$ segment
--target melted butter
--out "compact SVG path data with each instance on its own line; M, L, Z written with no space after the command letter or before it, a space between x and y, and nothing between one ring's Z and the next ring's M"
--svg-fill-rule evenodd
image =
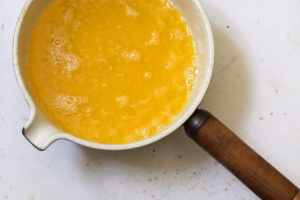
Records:
M118 144L134 142L153 136L170 124L183 108L186 103L195 81L196 67L195 61L196 55L192 36L186 24L177 10L173 8L168 0L68 0L54 0L41 17L35 27L29 44L28 65L28 73L35 100L50 119L63 130L81 138L91 141L109 144Z

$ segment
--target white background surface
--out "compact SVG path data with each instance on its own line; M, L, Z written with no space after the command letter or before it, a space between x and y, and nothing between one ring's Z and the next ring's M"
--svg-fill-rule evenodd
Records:
M98 151L84 148L66 141L59 141L44 152L37 151L21 136L21 128L30 113L17 85L14 75L11 54L13 31L19 14L25 0L0 0L0 199L27 200L55 200L132 199L143 200L154 199L191 200L195 199L236 200L254 200L258 198L202 150L186 137L181 129L166 138L152 145L134 150L119 152ZM211 20L215 37L216 49L216 60L213 78L208 92L201 106L209 110L232 129L251 146L295 183L300 185L300 0L239 0L202 0Z

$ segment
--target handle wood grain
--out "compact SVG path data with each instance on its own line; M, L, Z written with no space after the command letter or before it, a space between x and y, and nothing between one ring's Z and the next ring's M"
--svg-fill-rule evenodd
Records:
M300 200L300 190L299 190L296 196L293 200Z
M197 110L185 124L186 133L197 143L229 170L263 200L300 200L300 194L299 189L278 171L260 156L239 138L230 130L208 112L203 110Z

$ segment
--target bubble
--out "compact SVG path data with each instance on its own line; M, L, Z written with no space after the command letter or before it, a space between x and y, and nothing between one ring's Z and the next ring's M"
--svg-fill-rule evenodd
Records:
M191 66L186 69L184 74L186 82L186 85L188 88L193 86L195 81L195 75L197 70L196 69L194 66Z
M187 79L186 82L187 87L189 87L193 86L194 82L194 80L192 79Z
M157 117L156 119L152 120L151 125L155 127L158 127L160 125L160 121Z
M66 44L66 39L60 36L56 36L53 36L53 42L49 49L50 57L51 62L58 67L62 67L63 68L62 73L69 73L78 69L79 67L80 60L79 57L72 53L68 53L62 50L63 48ZM58 33L54 33L52 34L56 34Z
M176 57L177 58L175 53L173 52L171 52L169 58L168 63L167 61L166 69L168 70L172 69L175 65L176 61Z
M127 16L136 17L140 14L136 11L136 10L129 6L126 6L126 12Z
M152 35L151 39L147 42L145 44L146 46L153 45L158 45L159 43L159 35L158 31L154 30L156 31L153 31L151 35Z
M166 107L166 110L161 112L162 116L166 116L164 117L170 118L172 115L171 111L170 113L170 108L168 107Z
M172 40L173 39L184 40L185 38L185 36L181 31L176 29L177 30L174 30L170 35Z
M96 61L100 63L106 64L107 62L106 58L101 56L100 55L97 59L96 57Z
M62 43L60 39L58 38L54 40L54 44L57 46L60 46Z
M75 28L78 28L83 24L80 20L74 19L73 22Z
M150 132L148 128L143 128L139 129L135 129L135 133L138 135L143 137L144 138L148 138L150 134Z
M62 51L61 49L65 47L67 42L65 38L61 37L57 37L52 39L52 43L49 47L49 51L51 55L55 55L60 54L61 50Z
M147 79L151 79L152 75L152 73L147 71L147 72L144 73L144 77Z
M166 69L169 70L173 68L175 64L173 63L175 62L169 61L168 62L166 66Z
M125 107L129 100L129 97L125 95L119 97L117 97L116 100L120 108L121 106L121 108Z
M75 96L67 94L59 94L61 95L57 95L54 100L54 106L57 111L62 112L65 114L73 114L79 111L79 106L88 102L88 98L85 96Z
M100 110L100 111L103 116L107 116L111 114L107 111L108 110L102 109Z
M51 37L52 43L52 47L55 47L60 48L64 46L67 42L66 38L63 35L64 30L62 29L57 29L53 30L53 31L50 37Z
M70 9L66 11L63 16L64 21L69 22L73 20L74 16L74 11Z
M166 129L166 126L162 125L161 125L157 127L157 132L161 132Z
M89 106L86 110L86 113L90 113L94 111L94 108L90 107Z
M68 53L70 54L65 54L63 57L66 62L66 64L64 68L64 71L67 72L71 72L77 70L79 67L79 59L76 55L72 54Z
M138 61L140 58L140 52L139 52L135 50L131 51L126 51L122 52L122 57L126 59L128 61Z
M64 61L61 55L57 54L54 54L56 53L52 51L53 55L54 53L53 57L53 61L54 65L58 65L57 66L65 64L64 63Z
M164 5L165 3L165 7L168 8L173 8L173 2L169 0L160 0Z
M62 111L66 114L70 114L75 113L78 109L76 104L75 103L73 98L67 95L58 95L55 100L55 106L57 110Z

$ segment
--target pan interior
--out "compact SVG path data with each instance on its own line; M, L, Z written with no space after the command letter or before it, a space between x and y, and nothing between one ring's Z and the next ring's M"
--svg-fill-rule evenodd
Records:
M205 93L210 79L212 69L213 49L213 44L210 27L203 9L197 0L173 0L174 5L181 13L187 22L191 30L195 42L198 60L198 74L196 80L195 86L183 110L167 128L159 134L147 139L144 141L136 142L135 146L141 146L147 143L153 142L167 135L179 127L192 113L197 107ZM20 29L18 41L18 60L19 68L25 88L23 89L31 96L31 89L28 83L28 78L26 75L26 62L28 45L30 36L36 22L43 12L52 1L53 0L44 0L36 1L34 0L30 3L28 3L27 12L23 13L24 15L23 21ZM37 113L43 118L43 115L36 106ZM48 121L44 116L44 120Z

